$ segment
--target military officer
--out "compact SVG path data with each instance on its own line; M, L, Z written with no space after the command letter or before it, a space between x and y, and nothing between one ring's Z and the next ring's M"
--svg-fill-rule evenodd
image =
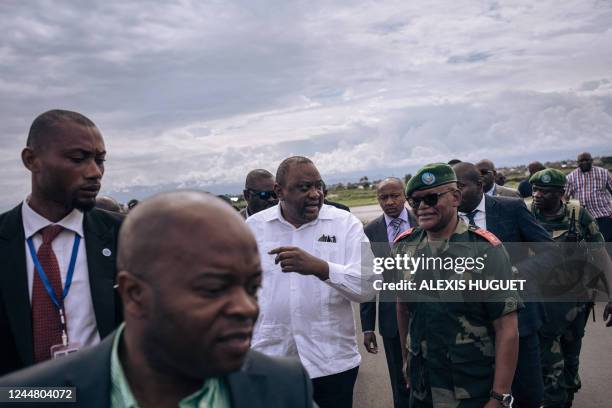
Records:
M510 392L518 354L517 309L521 303L515 290L488 290L480 294L479 301L457 301L456 293L437 294L438 299L414 302L398 301L397 314L407 379L412 391L410 406L414 408L426 407L487 408L511 406L512 398ZM511 279L511 264L502 243L490 232L465 224L458 216L457 209L462 198L456 184L456 176L451 167L441 163L424 166L410 179L406 191L409 203L415 212L420 227L409 229L396 239L394 249L394 256L405 254L414 258L440 257L453 259L485 257L488 265L479 272L465 271L459 275L455 271L430 270L422 268L404 272L403 278L412 280L417 283L445 274L445 279L491 279L494 273L500 279Z
M548 320L540 330L541 353L544 388L543 406L547 408L552 407L571 407L574 395L582 387L578 373L579 357L587 319L592 303L584 301L573 301L571 302L544 302ZM534 173L529 179L532 189L533 200L530 209L544 228L551 233L552 238L558 242L605 242L594 219L586 209L573 201L565 203L562 199L565 193L566 177L560 170L549 168ZM608 303L606 310L612 309L612 303Z

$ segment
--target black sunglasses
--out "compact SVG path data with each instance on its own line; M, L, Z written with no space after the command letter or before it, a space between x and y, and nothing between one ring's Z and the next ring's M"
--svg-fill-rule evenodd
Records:
M421 202L425 202L425 204L432 207L438 204L439 197L447 193L457 191L454 189L448 190L443 192L437 193L431 193L424 196L420 198L412 198L412 197L407 200L409 205L414 209L416 209L420 207Z
M276 193L273 191L260 191L249 189L248 190L249 192L257 196L261 199L263 200L267 200L271 197L273 198L277 198Z

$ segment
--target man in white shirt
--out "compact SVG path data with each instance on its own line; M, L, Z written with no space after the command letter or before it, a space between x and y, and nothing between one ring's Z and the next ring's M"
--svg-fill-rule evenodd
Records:
M0 375L62 354L55 354L52 347L65 352L93 345L115 328L121 319L120 310L114 289L116 242L121 216L93 208L104 170L105 148L101 134L93 122L79 113L61 110L52 110L37 117L32 124L22 156L23 163L31 173L32 192L24 201L12 210L0 215L0 334Z
M254 232L262 259L263 283L260 300L261 313L254 332L252 348L266 354L280 356L298 356L313 380L314 400L321 407L352 407L353 389L361 359L358 349L351 301L358 302L369 300L374 296L373 282L374 277L370 268L362 268L361 255L371 253L361 222L348 212L323 204L322 179L317 169L310 159L298 156L285 159L277 170L275 190L279 199L279 204L249 217L246 222Z

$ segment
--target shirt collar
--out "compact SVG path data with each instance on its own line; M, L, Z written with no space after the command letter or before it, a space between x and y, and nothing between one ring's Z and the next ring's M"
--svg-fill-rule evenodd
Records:
M407 209L404 207L402 211L398 217L396 218L399 218L409 224ZM384 215L385 221L387 226L389 226L390 222L395 218L393 218L389 216L385 213L383 213Z
M81 211L74 209L60 221L54 223L39 214L30 207L28 203L28 199L23 201L22 210L22 215L25 237L27 239L31 237L45 227L53 224L62 226L63 228L79 234L82 238L84 237L83 228L83 221L84 215Z
M473 211L479 211L483 213L486 213L485 196L485 194L483 194L481 200L478 205ZM468 213L463 212L459 212L460 215L465 215Z
M261 217L262 217L264 221L270 221L277 220L281 222L290 225L294 226L288 222L283 216L281 212L281 207L280 203L261 212L262 213ZM310 222L302 225L300 228L304 227L304 226L316 224L320 219L333 219L333 207L325 204L323 204L319 212L318 218Z
M111 354L111 368L110 372L111 386L111 406L125 408L138 408L138 404L133 395L123 369L119 356L119 346L124 329L126 323L121 323L117 330L113 343ZM182 399L179 403L179 407L213 406L226 407L230 406L230 399L228 390L223 377L212 377L207 379L199 390Z
M494 183L492 187L487 191L486 190L485 194L491 196L495 195L496 187L496 183Z

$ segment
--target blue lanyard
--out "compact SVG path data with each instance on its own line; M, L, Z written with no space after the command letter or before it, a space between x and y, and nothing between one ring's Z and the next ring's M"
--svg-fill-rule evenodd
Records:
M48 278L41 265L37 257L33 242L31 237L27 239L27 242L30 252L32 258L39 276L49 296L57 308L61 311L63 308L63 301L66 297L69 291L71 285L78 252L78 248L80 243L80 235L75 232L75 237L70 261L67 273L66 280L63 291L61 301L57 299L56 295L50 283Z

